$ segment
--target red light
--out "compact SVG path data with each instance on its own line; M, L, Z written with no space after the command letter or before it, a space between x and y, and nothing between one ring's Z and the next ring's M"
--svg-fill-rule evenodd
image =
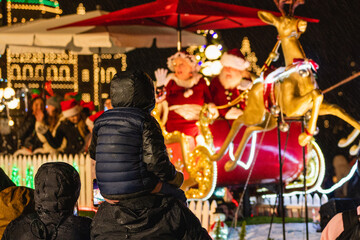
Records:
M232 199L232 201L235 205L237 208L239 206L238 202L234 199Z

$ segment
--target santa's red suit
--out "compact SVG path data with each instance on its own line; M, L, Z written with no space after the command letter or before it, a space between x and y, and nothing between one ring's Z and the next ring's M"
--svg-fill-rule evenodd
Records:
M196 122L199 118L199 114L203 104L211 102L211 97L209 89L205 81L200 74L195 74L191 79L187 80L181 80L176 78L175 74L172 73L168 75L168 82L165 88L166 94L166 100L168 103L169 110L168 119L166 125L166 131L171 132L177 130L187 135L195 137L200 134L198 126L197 127Z
M223 85L222 85L218 75L211 80L210 88L210 92L212 97L213 103L217 106L225 105L229 103L233 100L237 98L243 91L240 85L236 87L229 89L225 89ZM225 118L226 113L230 110L231 107L223 109L219 109L219 116ZM243 110L245 107L245 100L244 100L232 107L236 107Z

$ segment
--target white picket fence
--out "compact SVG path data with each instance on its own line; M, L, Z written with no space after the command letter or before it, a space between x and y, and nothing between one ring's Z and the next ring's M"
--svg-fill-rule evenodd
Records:
M305 213L305 199L304 195L294 195L290 196L286 195L284 198L284 205L286 209L286 216L293 217L304 218L306 214ZM319 211L321 205L329 201L325 194L320 195L316 193L314 194L307 194L308 217L313 219L315 221L320 219ZM257 203L255 198L252 198L252 205L255 206L255 215L271 215L275 211L276 213L277 208L272 207L275 205L277 196L276 195L265 198Z
M209 201L190 201L189 207L192 212L196 215L205 229L209 229L209 227L214 221L214 213L217 206L217 202L213 200L210 205ZM286 215L289 217L305 218L305 200L304 195L294 195L292 196L284 196L284 205L286 209ZM276 213L277 209L272 207L276 204L276 196L272 196L266 198L262 200L258 200L252 196L250 200L253 207L254 213L255 216L262 215L266 215L270 216L275 210ZM320 220L319 210L321 205L328 201L327 195L320 195L316 193L312 195L308 194L307 196L308 210L308 217L312 219L313 221Z
M189 202L189 208L196 216L200 221L203 227L208 230L210 225L214 222L214 213L217 207L217 204L215 200L212 201L211 204L207 201L194 201L194 200Z
M50 162L64 162L68 163L73 166L78 170L80 176L81 184L81 189L79 198L78 203L80 209L87 210L93 209L93 186L91 172L91 161L90 156L80 155L71 156L63 155L52 156L50 155L39 155L19 156L15 157L11 155L0 155L0 166L5 172L17 185L24 186L33 187L33 180L40 166L45 163Z
M0 166L5 172L9 176L15 181L17 185L33 187L32 182L38 169L43 163L50 162L66 162L75 167L79 171L81 183L82 184L78 203L81 210L93 210L93 189L92 162L89 155L81 155L72 156L62 155L53 156L49 155L25 156L0 155ZM217 206L216 201L189 201L189 208L198 218L202 224L202 225L206 230L214 221L214 213ZM287 212L287 216L292 217L305 217L304 204L304 196L302 195L284 196L284 202ZM272 207L276 201L276 196L272 196L261 200L251 197L251 201L254 211L254 215L270 215L277 209ZM312 195L308 194L307 196L308 208L308 216L313 218L314 220L319 218L319 213L320 206L328 201L326 195L321 196L317 194Z

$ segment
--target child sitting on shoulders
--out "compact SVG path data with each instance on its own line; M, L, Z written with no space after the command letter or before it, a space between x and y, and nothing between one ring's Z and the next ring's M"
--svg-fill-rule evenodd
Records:
M169 159L160 126L153 116L151 116L151 112L155 105L155 98L153 82L145 73L137 71L135 72L125 72L117 75L111 80L110 95L112 104L114 108L104 112L99 118L95 120L92 136L92 140L89 150L91 158L96 161L96 176L101 194L108 202L112 204L124 199L134 198L153 193L162 193L168 195L172 195L186 203L186 198L183 191L179 189L183 181L183 174L177 171Z

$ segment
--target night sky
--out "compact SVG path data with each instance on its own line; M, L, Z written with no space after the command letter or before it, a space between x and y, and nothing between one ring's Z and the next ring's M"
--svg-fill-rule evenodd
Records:
M360 31L360 0L306 0L305 5L301 5L295 10L295 15L319 19L320 23L309 23L306 32L301 36L300 41L308 58L312 59L320 65L318 72L318 82L320 89L324 90L356 72L360 71ZM241 47L241 42L244 36L248 37L251 43L251 47L258 57L258 65L262 65L276 42L276 29L271 26L258 27L217 31L228 49ZM320 132L315 138L322 149L326 159L328 174L332 174L331 161L336 154L343 154L350 160L348 149L341 149L337 147L337 142L341 137L345 137L353 128L338 118L330 116L321 116L318 122ZM149 49L136 49L128 54L128 67L133 68L139 68L151 73L159 67L166 67L166 58L175 52L175 49L158 49L154 47ZM359 96L360 82L358 78L324 95L325 101L339 105L356 118L360 120ZM152 1L136 0L104 0L68 1L63 0L59 2L65 14L71 14L76 12L76 8L81 1L84 5L87 11L94 10L99 3L102 9L108 11L112 11ZM221 2L277 11L273 0L217 0ZM281 57L273 66L284 66L284 61ZM329 120L329 128L324 127L324 120Z

